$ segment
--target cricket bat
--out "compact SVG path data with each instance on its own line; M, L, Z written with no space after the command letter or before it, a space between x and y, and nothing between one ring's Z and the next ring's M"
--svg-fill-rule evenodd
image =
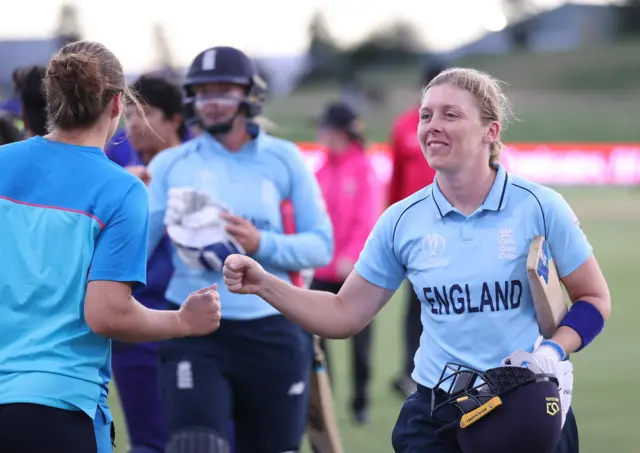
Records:
M310 382L310 387L307 434L310 441L318 453L343 453L343 449L336 420L331 386L326 370L326 362L323 350L320 345L319 337L314 335L314 354L313 367ZM288 234L296 234L293 204L286 199L281 206L281 210L284 232ZM303 288L308 286L300 272L291 272L290 275L293 285Z
M531 240L526 263L526 269L540 331L544 338L548 339L554 334L568 310L562 285L549 247L544 237L539 235Z

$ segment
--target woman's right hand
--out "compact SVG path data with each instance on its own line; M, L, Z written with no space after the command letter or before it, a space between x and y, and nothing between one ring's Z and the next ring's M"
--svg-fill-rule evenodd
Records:
M221 306L216 283L213 286L202 289L190 294L178 311L178 315L180 323L184 331L184 336L205 336L217 330L220 326L221 314Z
M250 257L243 255L234 254L229 256L225 261L223 269L224 282L230 292L238 294L257 294L264 282L267 274L261 265Z

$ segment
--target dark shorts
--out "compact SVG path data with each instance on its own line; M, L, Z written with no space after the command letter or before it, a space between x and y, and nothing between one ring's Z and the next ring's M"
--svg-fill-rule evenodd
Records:
M42 405L17 403L13 404L0 405L0 452L23 453L97 453L97 447L93 421L85 412L60 409Z
M222 320L220 327L214 334L205 337L180 339L163 342L160 347L161 381L169 434L195 427L212 428L220 437L227 438L229 422L233 419L237 453L266 453L298 451L307 421L308 389L312 358L312 346L309 335L281 315L276 315L260 319L246 321Z
M392 434L392 444L395 453L462 453L454 439L446 440L439 439L435 432L445 425L430 417L431 405L431 390L419 385L419 390L411 395L405 402L401 410ZM559 444L555 453L579 453L578 432L573 410L569 409Z

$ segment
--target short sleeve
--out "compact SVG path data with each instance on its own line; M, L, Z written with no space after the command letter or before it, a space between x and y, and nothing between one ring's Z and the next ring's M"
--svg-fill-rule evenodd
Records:
M133 282L135 288L146 285L147 250L149 211L147 189L141 181L136 180L128 191L119 207L99 235L96 244L89 274L89 281L97 280L127 282Z
M547 218L547 240L560 277L563 278L575 271L592 255L593 249L581 227L577 218L570 206L560 194L554 192L546 203L545 217Z
M393 206L386 210L376 223L366 241L363 249L355 266L355 269L362 278L377 286L390 290L397 290L400 286L405 277L405 268L398 259L394 250L394 231L397 218L392 214L396 211Z

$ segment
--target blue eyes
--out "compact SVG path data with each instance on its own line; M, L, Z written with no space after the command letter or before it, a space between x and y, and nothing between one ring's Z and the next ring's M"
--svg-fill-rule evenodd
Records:
M448 112L443 115L445 119L452 120L458 118L458 114L457 116L456 114L451 112ZM432 115L428 113L422 113L419 118L423 121L427 121L431 119Z

